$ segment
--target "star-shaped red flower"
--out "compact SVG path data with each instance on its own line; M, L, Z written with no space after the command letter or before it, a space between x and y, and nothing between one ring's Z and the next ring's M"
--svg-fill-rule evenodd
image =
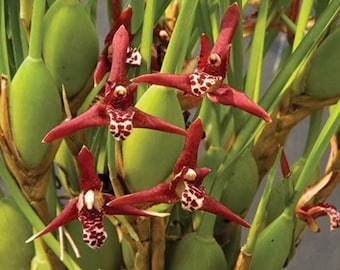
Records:
M177 88L186 94L198 97L205 96L212 102L236 107L262 118L267 122L271 121L270 117L266 112L243 93L234 89L229 85L223 83L227 70L232 38L237 26L240 14L238 6L235 2L227 10L222 20L220 32L214 46L210 50L210 44L207 36L202 34L201 41L201 49L197 69L196 71L190 74L173 74L159 73L147 74L136 77L132 81L138 83L148 83L155 84Z
M300 198L296 206L296 214L298 218L306 222L306 225L314 232L318 232L320 231L319 227L316 222L316 218L323 216L328 216L330 220L330 230L332 231L340 227L340 214L337 210L336 207L323 201L315 203L310 203L315 196L321 191L327 188L334 180L335 182L338 173L337 171L333 171L322 177L320 180L306 188L303 194Z
M81 191L79 195L68 202L68 203L58 216L42 230L27 240L26 242L29 242L66 224L67 223L77 219L81 222L83 229L83 240L90 248L98 248L103 245L107 237L103 223L104 215L131 215L151 217L154 216L163 216L165 215L141 210L129 205L107 206L107 203L115 198L113 195L101 192L102 187L102 183L94 170L94 159L92 153L88 150L86 146L83 146L78 155L77 159L80 172L80 183Z
M126 63L127 51L129 43L129 34L123 25L116 32L112 41L112 62L110 74L105 86L105 95L103 104L96 103L86 111L73 119L65 121L51 130L43 139L44 142L50 142L54 140L68 135L83 128L101 126L108 126L111 133L116 140L124 140L129 136L134 128L145 128L158 130L182 135L186 134L185 130L175 126L161 119L141 111L134 106L135 98L135 94L137 87L136 83L128 84L126 72Z
M204 178L210 171L210 169L205 167L201 168L197 168L197 159L198 149L203 133L203 129L201 119L197 118L189 127L183 150L174 166L173 173L173 180L169 183L161 183L150 189L118 197L107 204L110 206L125 204L155 203L173 203L180 202L183 209L191 212L197 210L202 210L219 215L228 220L236 222L246 227L250 227L249 223L234 213L225 206L207 194L202 184Z

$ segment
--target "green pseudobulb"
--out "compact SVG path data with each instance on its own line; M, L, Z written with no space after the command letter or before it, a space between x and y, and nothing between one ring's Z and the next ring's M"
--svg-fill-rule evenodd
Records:
M12 197L6 196L0 199L0 211L1 215L0 224L0 235L1 239L0 248L0 255L1 269L16 270L23 270L30 269L30 264L34 254L34 248L33 243L24 244L25 242L32 234L32 227L21 211Z
M198 233L194 232L185 235L177 244L169 266L167 269L170 270L190 270L194 269L196 270L219 269L227 269L227 264L223 252L221 248L213 237L209 238L201 237Z
M64 85L68 97L72 97L78 93L90 78L98 60L99 51L98 38L96 30L89 16L82 5L78 1L72 0L56 0L45 14L44 21L43 50L43 57L47 67L55 80L59 88Z
M62 107L59 93L56 85L45 65L41 59L34 59L28 56L20 66L12 80L9 93L9 107L10 121L13 139L22 160L27 167L36 167L40 163L47 152L50 146L41 142L43 138L50 129L59 124L62 118Z
M164 180L172 171L173 166L181 151L184 143L184 136L165 132L139 128L135 128L129 138L124 141L123 148L123 158L127 184L132 191L138 191L150 188ZM137 103L136 107L141 110L147 113L158 117L176 126L184 128L184 122L180 106L178 102L176 94L173 90L158 86L151 86L144 94Z
M340 78L339 74L340 66L340 27L339 27L331 33L321 44L317 50L316 53L311 61L309 69L307 73L306 84L306 93L311 96L317 98L325 98L340 97Z

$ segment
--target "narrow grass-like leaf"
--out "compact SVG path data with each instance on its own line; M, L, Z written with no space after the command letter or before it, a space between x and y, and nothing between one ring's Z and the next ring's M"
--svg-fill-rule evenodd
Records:
M245 93L252 99L256 102L258 101L260 95L262 70L263 65L264 43L266 34L267 18L269 2L268 0L263 0L260 5L253 37L251 45L250 55L245 85Z
M9 1L7 8L9 20L11 37L12 42L14 61L16 71L17 70L24 58L25 58L23 44L21 39L23 35L22 35L20 27L20 19L19 15L20 15L19 11L20 9L18 1Z
M243 23L241 19L240 19L232 41L232 47L229 60L229 65L227 73L227 76L229 84L239 91L244 91L243 70L244 57L243 46L244 43L242 27ZM240 7L241 5L241 1L237 1L239 5Z
M131 22L131 31L132 33L136 33L140 30L143 23L144 15L144 11L145 5L144 1L136 0L130 0L129 3L132 6L133 14Z
M5 6L4 0L0 0L0 72L5 74L10 78L11 77L9 63L8 54L6 29Z
M296 29L294 39L292 50L294 51L298 45L299 45L303 38L304 37L307 23L310 17L310 14L313 7L313 1L305 0L303 0L301 4L300 9L298 20L296 25Z
M139 69L139 74L151 73L151 60L152 54L153 34L153 30L155 22L154 20L155 16L155 12L157 1L155 0L151 0L146 2L146 4L143 21L140 52L142 56L142 63ZM141 84L138 88L138 95L143 94L147 88L145 84Z
M162 65L161 72L168 73L178 73L181 71L183 62L185 58L188 47L189 40L187 36L191 31L195 17L195 13L198 2L198 0L194 0L192 1L183 1L180 10L168 48Z
M200 0L198 6L196 20L197 24L200 25L201 30L209 37L210 42L214 41L213 40L212 30L211 23L208 12L207 13L208 7L207 0Z

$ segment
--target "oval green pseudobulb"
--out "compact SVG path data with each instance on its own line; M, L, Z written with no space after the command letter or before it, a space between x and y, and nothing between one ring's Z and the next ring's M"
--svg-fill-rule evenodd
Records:
M259 179L258 178L258 168L255 160L250 149L246 149L231 165L223 176L225 180L225 184L221 201L223 204L235 213L244 217L250 207L258 188ZM226 225L226 221L221 217L217 217L215 226L215 230L219 231Z
M164 180L172 171L173 166L179 155L183 147L184 141L184 136L174 134L170 134L166 132L139 128L135 128L130 136L124 141L123 148L123 160L125 169L127 185L133 192L150 188ZM170 123L179 127L184 128L184 122L182 112L175 93L172 89L167 89L163 87L153 85L145 92L136 105L137 108L147 113L158 117Z
M72 249L68 241L65 238L66 245L66 249L69 255L71 255L77 264L84 270L91 270L95 269L108 270L121 270L122 258L121 247L119 241L116 229L115 227L108 219L104 218L104 226L108 236L104 244L101 248L97 249L92 249L86 245L83 241L82 236L82 229L81 225L79 221L74 221L68 224L66 227L77 247L79 251L81 258L76 258Z
M26 166L31 168L35 167L40 163L47 152L50 146L41 142L43 138L50 129L59 124L62 118L62 106L59 93L56 85L54 81L42 60L35 59L27 57L20 66L12 80L9 93L9 107L10 121L13 139L22 160Z
M254 250L250 266L250 270L281 270L283 267L290 252L291 246L293 242L293 235L295 223L295 219L287 212L289 211L285 211L262 231L260 233L257 240Z
M311 96L317 98L325 98L340 97L340 78L339 74L340 66L340 27L335 30L328 36L326 38L319 47L315 55L311 61L309 69L307 73L306 84L306 93Z
M24 244L25 242L32 234L32 227L21 211L12 197L6 196L0 199L0 211L1 215L0 224L0 235L1 239L0 248L0 255L1 269L30 269L30 264L34 254L34 248L33 243Z
M195 232L185 235L177 244L169 266L167 269L172 270L190 270L194 269L196 270L219 269L227 269L227 263L224 256L223 252L221 248L213 237L209 238L204 238L199 235Z
M43 53L43 57L47 67L56 81L59 88L64 85L68 97L72 97L78 93L86 83L90 77L97 63L99 52L98 37L94 26L84 8L78 1L72 0L56 0L49 9L45 15L44 20Z

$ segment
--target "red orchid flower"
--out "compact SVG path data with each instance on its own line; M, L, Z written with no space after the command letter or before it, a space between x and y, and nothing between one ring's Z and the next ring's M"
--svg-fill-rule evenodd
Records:
M158 130L182 135L186 135L186 131L163 120L143 112L134 107L135 98L135 94L137 87L136 83L128 84L126 73L126 53L129 43L129 36L127 31L123 25L116 32L112 41L112 58L114 63L111 67L110 74L105 86L105 95L103 104L98 103L94 104L91 108L73 119L65 121L51 130L43 139L44 142L50 142L54 140L68 135L76 131L87 127L104 126L108 126L111 133L116 140L124 140L129 136L134 128L145 128Z
M128 32L130 32L132 13L132 8L129 4L128 7L122 11L120 15L115 22L106 37L104 41L104 47L102 51L94 73L94 82L96 86L102 79L105 74L110 71L112 62L112 53L113 49L111 45L112 45L112 40L114 35L121 25L122 25L126 28ZM142 57L136 48L132 48L128 47L126 52L127 54L126 63L135 66L140 66Z
M296 213L297 217L306 222L307 226L314 232L318 232L320 231L319 227L315 221L315 219L319 217L328 215L330 219L330 230L332 231L340 227L340 214L334 206L325 202L320 202L309 204L312 198L313 198L320 192L335 181L338 173L337 171L333 171L324 176L320 180L306 188L306 189L296 205Z
M138 209L129 205L119 205L110 207L106 205L107 203L115 198L113 195L101 192L102 184L94 169L94 159L92 154L85 145L83 146L78 155L77 159L80 172L80 181L81 193L76 197L70 200L66 206L57 217L42 230L27 240L26 242L29 242L66 224L67 223L77 219L81 222L83 229L83 239L86 244L93 249L101 247L104 243L107 237L103 223L104 215L130 215L151 217L156 216L165 216L165 214L154 213Z
M271 121L270 117L261 107L256 104L243 93L236 90L223 82L226 75L228 64L232 38L236 29L240 14L237 3L233 3L227 10L222 20L221 29L215 44L211 50L208 38L204 33L201 38L201 49L197 69L196 71L190 74L171 74L159 73L147 74L136 77L132 81L137 83L141 82L173 87L182 91L186 94L198 97L206 95L211 102L229 105L236 107L262 118L267 122Z
M173 180L169 183L161 183L150 189L118 197L108 203L108 206L112 206L124 204L157 203L172 203L181 202L182 207L183 209L191 212L197 210L201 210L219 215L226 219L236 222L246 227L250 227L249 223L234 213L225 206L207 194L202 184L204 178L210 171L210 169L205 167L201 168L197 168L197 159L198 149L203 133L203 129L201 119L197 118L189 127L183 150L174 167L173 174Z

